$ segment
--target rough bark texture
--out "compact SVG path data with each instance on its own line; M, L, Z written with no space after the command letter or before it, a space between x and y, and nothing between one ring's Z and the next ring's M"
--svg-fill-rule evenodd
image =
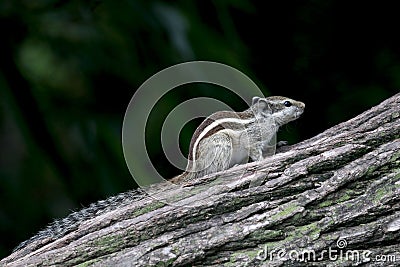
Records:
M71 222L72 226L52 236L49 230L0 262L4 266L47 266L52 265L73 266L188 266L349 266L359 264L370 266L396 266L400 264L400 93L379 105L348 121L331 128L315 137L290 147L286 147L274 156L266 160L235 167L225 172L200 179L195 183L179 187L166 184L154 186L153 191L161 192L170 204L166 204L140 192L126 193L108 202L94 204L86 210L84 220ZM95 205L109 205L98 212ZM91 208L97 212L89 212Z

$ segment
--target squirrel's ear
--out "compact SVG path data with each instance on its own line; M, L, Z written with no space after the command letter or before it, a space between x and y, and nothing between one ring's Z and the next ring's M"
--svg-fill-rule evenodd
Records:
M252 98L252 105L256 104L260 99L261 98L256 96Z
M271 104L268 100L264 98L259 98L259 96L255 103L258 103L257 107L261 112L265 113L270 114L272 113ZM254 102L255 98L253 98L253 102Z

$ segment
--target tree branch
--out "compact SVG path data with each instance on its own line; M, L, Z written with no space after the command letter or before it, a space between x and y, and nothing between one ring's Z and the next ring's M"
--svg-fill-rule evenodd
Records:
M224 172L204 177L182 187L166 183L152 186L149 190L165 201L160 201L142 192L132 191L94 204L55 223L31 239L0 263L6 266L39 266L59 265L68 266L82 264L93 266L182 266L187 265L210 266L282 266L286 265L345 266L360 262L373 266L390 266L400 262L400 107L400 93L348 121L335 126L312 138L295 145L283 148L274 156L262 161L235 167Z

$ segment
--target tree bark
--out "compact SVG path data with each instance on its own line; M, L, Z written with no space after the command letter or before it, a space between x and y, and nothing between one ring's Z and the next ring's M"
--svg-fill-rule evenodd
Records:
M152 186L149 190L159 197L152 197L142 191L125 193L111 199L99 202L54 224L1 261L0 265L11 266L45 266L56 265L69 266L81 264L80 266L290 266L350 266L362 263L366 266L396 266L400 264L400 93L348 121L335 126L310 139L289 147L284 147L275 155L265 160L234 167L226 171L205 177L182 187L167 183Z

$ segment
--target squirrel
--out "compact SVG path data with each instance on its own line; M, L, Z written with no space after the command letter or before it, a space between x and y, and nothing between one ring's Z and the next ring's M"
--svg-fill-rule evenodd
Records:
M251 106L243 112L221 111L214 113L208 117L198 126L193 135L190 143L187 168L184 173L169 180L174 183L178 183L195 179L210 174L228 169L236 165L248 162L249 158L253 161L259 161L271 155L271 149L275 148L272 142L280 126L296 119L303 113L305 107L304 103L286 97L278 96L272 96L267 98L253 97Z
M184 173L169 180L174 183L179 183L197 178L209 174L225 170L235 165L247 162L249 158L254 161L259 161L270 155L271 142L280 126L296 119L303 113L305 107L304 103L280 96L272 96L267 98L253 97L251 106L243 112L222 111L212 114L201 123L192 136L189 150L188 163ZM136 189L93 203L88 207L72 213L63 219L57 220L41 231L15 248L14 252L22 249L34 242L39 243L38 246L43 246L79 228L82 222L104 213L117 209L145 197L143 190ZM24 254L30 252L25 250Z

